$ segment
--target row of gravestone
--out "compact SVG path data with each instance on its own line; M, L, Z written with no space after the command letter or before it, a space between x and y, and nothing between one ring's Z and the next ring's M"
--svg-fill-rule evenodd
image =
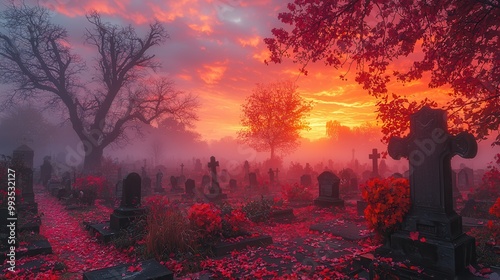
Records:
M16 249L16 258L19 259L20 257L37 254L49 254L53 252L50 244L45 237L38 235L35 241L28 241L23 244L23 250L18 250L20 238L20 234L27 232L38 234L41 224L41 220L38 216L38 205L35 201L35 196L33 188L33 165L34 151L26 145L22 145L14 150L11 164L8 168L8 177L13 180L8 183L2 184L1 188L7 194L11 193L9 187L14 188L21 191L15 193L15 206L11 207L0 207L0 262L2 263L7 258L12 258L7 255L13 245Z

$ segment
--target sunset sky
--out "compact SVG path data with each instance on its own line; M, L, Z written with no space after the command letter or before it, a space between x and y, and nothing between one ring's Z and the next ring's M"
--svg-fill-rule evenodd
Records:
M362 90L350 74L348 81L342 81L337 77L342 73L320 63L308 66L309 75L300 75L298 71L300 65L294 64L289 60L280 65L273 64L265 65L263 61L269 56L263 39L271 36L271 28L282 26L277 17L278 13L284 11L287 1L277 0L250 0L246 1L226 0L211 0L205 1L187 0L165 1L97 0L87 1L53 0L39 0L40 4L54 11L54 21L68 29L71 44L76 52L91 62L96 50L82 43L85 27L90 27L84 15L93 8L102 14L105 20L121 25L134 24L139 34L143 34L149 23L155 18L159 19L165 26L171 38L164 45L151 49L163 65L157 75L169 75L175 82L178 89L198 95L201 106L198 111L200 121L196 122L195 130L199 132L205 140L219 139L224 136L236 136L236 131L240 129L240 107L257 83L265 83L281 79L295 79L302 97L314 101L314 107L309 119L311 130L302 134L305 138L314 139L325 137L325 125L328 120L336 120L347 126L355 126L368 122L376 124L375 99ZM390 88L393 92L422 93L428 91L425 83L416 82L410 85L393 84ZM392 67L409 67L408 63L402 61ZM35 4L35 1L29 0L27 4Z

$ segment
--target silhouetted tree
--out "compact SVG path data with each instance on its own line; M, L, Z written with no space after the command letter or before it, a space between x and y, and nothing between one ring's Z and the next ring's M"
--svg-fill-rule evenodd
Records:
M270 158L273 162L278 151L284 154L291 152L297 148L299 144L300 131L310 129L308 123L305 119L308 115L312 108L311 102L307 101L300 96L294 83L290 81L279 81L274 83L264 84L258 84L251 95L246 99L246 103L242 105L243 115L241 119L241 123L244 127L238 133L239 140L247 144L258 151L270 151Z
M65 109L74 130L82 142L84 149L84 169L88 171L99 168L104 148L116 141L123 140L124 133L136 120L148 124L167 115L172 115L187 122L196 118L192 109L196 105L195 98L175 90L171 81L165 78L153 80L144 78L145 70L160 67L149 50L153 47L161 44L169 37L164 28L158 21L150 24L145 36L140 38L132 26L120 26L104 22L96 11L86 15L91 28L86 29L86 43L96 49L95 67L89 71L81 58L72 52L66 29L51 23L49 11L41 6L30 7L24 4L17 5L13 4L2 13L0 36L0 78L2 82L13 84L16 89L9 95L5 105L9 105L21 98L35 98L49 106L60 105ZM92 73L92 82L82 80L85 71Z
M450 112L450 123L454 125L455 131L466 128L475 133L482 140L492 132L498 131L500 123L500 72L498 19L500 15L499 1L478 0L424 1L420 0L398 1L367 1L349 0L329 1L297 0L287 5L288 11L280 13L278 17L288 27L272 29L273 38L266 38L265 42L271 52L270 61L280 63L284 57L293 57L294 61L302 64L301 70L306 73L305 67L309 62L324 61L328 65L348 71L355 68L356 74L355 80L367 91L378 99L379 118L383 121L384 140L388 140L390 136L404 134L409 126L408 115L418 110L425 104L437 106L436 102L423 98L412 101L404 96L388 92L387 85L394 79L407 83L421 79L426 72L431 76L429 87L451 86L451 99L444 108ZM401 59L413 61L412 67L395 69L391 64ZM500 144L499 134L494 144Z

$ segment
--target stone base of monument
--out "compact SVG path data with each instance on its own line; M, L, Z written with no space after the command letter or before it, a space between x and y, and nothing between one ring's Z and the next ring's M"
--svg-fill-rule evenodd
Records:
M174 273L165 267L155 260L147 260L142 262L138 266L141 268L140 271L130 271L129 268L131 264L125 264L119 265L112 267L95 270L83 273L83 279L86 280L118 279L130 279L153 280L174 280ZM138 265L132 264L135 268Z
M110 218L110 228L113 230L119 231L119 230L127 228L133 220L137 219L144 216L146 213L146 209L144 208L124 208L120 207L120 208L115 209Z
M336 198L320 197L319 197L314 200L314 205L320 207L339 207L344 208L344 200L342 199Z
M384 275L390 272L391 275L395 275L402 279L456 279L457 276L467 273L467 267L474 264L476 259L475 244L475 239L465 234L463 234L452 240L439 239L426 236L425 240L419 239L413 240L410 236L410 232L400 231L391 235L391 241L390 248L385 248L377 251L377 257L382 257L391 258L395 264L399 261L409 261L411 265L422 268L424 273L407 269L403 266L396 265L396 267L372 266L376 273Z
M254 247L261 247L269 245L273 243L271 236L257 236L259 237L254 237L242 239L237 242L222 242L212 246L212 252L215 257L220 257L228 254L234 251L243 250L249 246Z
M98 240L103 242L106 243L110 242L113 238L117 237L119 233L119 231L113 230L110 228L110 224L109 222L105 222L103 223L95 224L91 224L87 225L87 228L93 236L95 236Z

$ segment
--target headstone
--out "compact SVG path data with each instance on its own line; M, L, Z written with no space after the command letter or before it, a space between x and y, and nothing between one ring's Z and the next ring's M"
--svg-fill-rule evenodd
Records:
M143 178L142 186L142 190L143 196L145 196L151 193L152 189L152 179L149 177L145 177L147 178Z
M300 182L301 186L308 187L310 187L312 185L312 181L311 176L310 174L305 174L300 177Z
M469 190L474 187L474 173L472 169L464 166L458 173L457 187L461 190Z
M185 193L186 195L191 197L195 196L195 181L192 179L187 179L185 183Z
M369 159L372 159L372 177L379 177L378 164L378 159L380 158L380 154L378 152L376 148L374 149L372 149L372 154L369 154Z
M178 181L176 177L172 175L171 177L170 175L170 179L171 191L175 191L179 190Z
M471 134L463 132L455 136L447 133L446 112L442 110L432 109L426 106L416 113L410 116L410 134L405 138L394 137L389 140L388 151L389 155L396 160L405 157L409 159L410 170L409 174L410 186L411 208L403 222L402 229L391 235L389 257L409 259L412 264L422 267L440 278L454 278L465 270L468 265L475 263L475 239L463 233L462 226L462 218L454 211L453 206L451 170L451 157L457 154L465 158L473 158L477 152L477 143ZM416 241L409 236L413 232L418 232L420 237L425 238L425 242Z
M186 180L186 179L185 175L181 175L177 177L177 181L179 186L181 186L185 184Z
M35 204L34 200L33 183L33 164L34 152L31 148L26 145L22 145L14 150L12 159L20 165L20 170L16 170L16 188L22 190L22 204L34 206Z
M144 215L145 213L145 208L140 208L141 202L141 176L137 173L130 173L125 179L123 183L122 197L121 200L120 207L114 210L110 218L110 226L111 230L118 231L127 228L133 220Z
M280 170L277 168L276 167L275 174L275 178L276 182L279 182L279 174Z
M201 183L202 188L204 189L210 185L211 181L211 180L210 176L207 175L203 175Z
M258 185L257 177L256 173L252 172L248 174L249 181L249 185L250 189L254 190L255 189L259 186Z
M130 173L125 179L123 183L123 187L121 200L120 207L127 208L136 208L140 206L141 202L141 193L142 195L141 188L142 190L141 182L141 178L139 174L135 173Z
M391 177L396 178L403 178L403 174L396 172L397 173L393 173L391 176Z
M202 164L200 159L196 159L195 166L194 165L194 170L197 174L198 173L202 172Z
M250 166L248 161L246 159L243 166L244 176L244 180L247 180L249 178Z
M235 190L237 189L237 181L234 179L230 179L229 182L229 188L234 191Z
M225 183L228 181L229 175L228 171L227 169L223 169L222 168L221 173L219 177L220 182Z
M162 174L161 170L158 170L157 174L156 174L155 191L160 193L164 191L163 187L162 186L163 172Z
M269 176L269 182L272 184L274 184L275 176L275 174L272 168L269 168L268 174Z
M340 178L336 176L333 172L328 171L324 171L317 177L319 186L319 197L314 200L314 204L321 207L344 207L344 200L339 198L339 190Z
M116 183L115 188L115 195L117 198L121 198L123 193L123 180L120 180Z
M222 193L222 190L219 184L217 174L217 167L219 166L219 162L215 160L215 156L210 156L210 161L207 165L210 170L211 178L211 184L209 188L209 193L204 195L208 196L206 197L214 200L218 199L222 199L227 198L227 195Z
M52 174L52 166L50 162L50 156L46 156L45 158L44 156L44 161L40 168L40 180L43 186L46 187L48 183L51 178Z

